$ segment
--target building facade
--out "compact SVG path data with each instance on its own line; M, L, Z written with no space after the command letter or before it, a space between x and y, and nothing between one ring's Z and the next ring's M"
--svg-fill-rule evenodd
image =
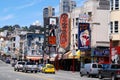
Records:
M89 50L88 53L86 52L84 53L91 54L89 56L93 58L89 58L93 60L91 61L95 61L101 57L102 57L107 54L107 57L104 58L107 58L109 60L108 52L109 46L109 19L110 12L109 11L109 0L87 0L84 4L83 6L78 9L77 8L73 10L72 14L71 14L72 16L71 21L73 22L71 22L71 49L73 49L72 47L73 47L72 45L76 45L76 43L79 41L77 41L79 38L77 32L78 34L78 29L79 23L89 23L90 30L89 34L90 32L90 44L89 44L91 49L89 53ZM78 49L80 49L76 47L78 46L75 46L77 50ZM100 51L102 52L98 52L98 50ZM86 20L83 19L86 18ZM107 60L106 63L108 62ZM104 37L103 35L104 33ZM74 16L76 17L73 17Z
M63 13L73 12L72 11L76 6L76 2L72 0L60 0L60 11L61 15Z
M52 17L55 16L55 8L54 8L50 6L49 6L43 9L43 17L44 25L45 27L48 23L47 20L48 22L48 17Z
M120 62L119 57L117 57L119 58L115 57L120 55L120 50L119 52L120 48L120 16L119 18L120 14L120 1L118 0L110 0L110 28L109 26L110 30L110 37L109 37L111 45L110 44L111 53L111 57L112 61L111 59L112 62L110 63L120 63L119 60ZM115 62L114 60L115 58ZM115 55L117 56L114 56Z

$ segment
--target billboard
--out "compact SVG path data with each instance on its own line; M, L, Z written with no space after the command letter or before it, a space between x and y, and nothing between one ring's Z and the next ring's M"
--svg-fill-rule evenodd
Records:
M50 18L49 19L49 24L53 24L56 25L57 24L56 20L57 19L52 17Z
M89 23L79 23L78 30L78 49L82 50L86 50L90 48L90 27Z
M119 57L120 53L120 46L116 46L118 47L112 47L111 50L111 59L112 63L118 64L120 61L120 55Z
M57 25L56 27L57 22L56 24L56 18L52 17L50 18L49 19L49 34L48 41L50 45L52 45L56 44L56 36L57 32L56 31Z
M63 13L62 15L61 13L60 20L60 27L61 31L60 36L60 46L65 49L69 46L69 21L68 14L67 13Z

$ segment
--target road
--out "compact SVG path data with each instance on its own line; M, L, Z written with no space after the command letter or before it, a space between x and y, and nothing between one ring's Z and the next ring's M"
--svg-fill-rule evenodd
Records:
M13 69L13 67L10 67L12 66L1 61L0 62L0 80L100 80L96 78L89 78L85 77L85 76L81 78L79 75L79 72L64 71L59 70L58 72L57 70L55 74L50 74L38 73L40 72L36 73L29 73L19 72L15 72Z

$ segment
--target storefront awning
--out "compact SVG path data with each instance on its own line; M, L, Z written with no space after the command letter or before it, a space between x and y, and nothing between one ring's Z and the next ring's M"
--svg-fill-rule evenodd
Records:
M62 58L62 54L59 54L55 55L55 56L50 58L50 61L60 60Z
M43 58L40 56L28 56L25 58L33 60L39 60Z
M69 51L63 55L63 59L68 59L68 55L72 52L70 51Z
M73 57L72 51L68 56L68 59L73 59L74 56L75 59L79 59L81 55L81 53L79 49Z

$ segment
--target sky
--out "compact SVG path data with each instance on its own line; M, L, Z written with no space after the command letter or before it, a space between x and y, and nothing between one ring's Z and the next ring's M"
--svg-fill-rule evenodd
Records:
M43 9L46 7L51 6L55 8L55 11L56 17L59 13L59 2L61 1L57 0L0 0L0 27L2 27L6 25L13 25L17 24L21 26L29 26L34 23L34 22L39 21L42 26L43 23ZM77 6L81 6L85 0L73 0L76 1L77 5Z

